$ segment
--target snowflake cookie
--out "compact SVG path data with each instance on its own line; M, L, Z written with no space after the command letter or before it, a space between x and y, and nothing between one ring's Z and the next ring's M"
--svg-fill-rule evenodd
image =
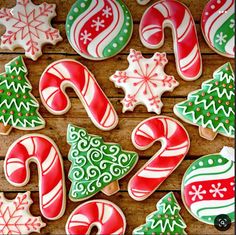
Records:
M234 189L235 185L234 178L234 169L235 165L234 160L234 149L230 147L224 147L220 153L212 154L202 157L194 162L190 166L187 170L183 178L181 190L182 198L185 206L190 213L196 218L202 222L208 224L214 225L214 221L217 216L221 214L227 214L233 223L235 221L234 210L235 206Z
M25 192L27 193L19 193L14 200L9 200L5 198L3 193L0 193L0 234L29 234L33 232L36 232L40 233L40 229L46 226L46 224L42 222L41 218L39 217L35 217L30 214L29 209L30 206L33 202L31 198L30 197L30 192Z
M50 22L52 18L56 16L55 10L56 6L55 4L48 4L45 2L40 5L35 5L29 0L17 0L16 6L11 9L3 8L0 9L0 24L2 24L6 27L6 31L1 37L1 48L4 49L14 50L17 47L22 47L25 51L25 55L33 60L37 60L42 54L42 50L41 49L44 44L51 44L55 45L57 42L62 41L62 37L60 35L59 30L52 27Z
M142 56L141 52L131 49L128 57L129 67L124 71L116 71L115 74L110 77L110 80L114 82L116 87L123 89L125 93L125 97L122 101L123 107L123 112L126 112L128 110L133 111L137 105L142 104L146 106L149 112L154 112L160 115L163 104L161 101L161 95L166 91L173 91L179 84L173 77L168 75L164 72L164 68L168 61L165 53L160 53L156 52L151 59L147 59Z

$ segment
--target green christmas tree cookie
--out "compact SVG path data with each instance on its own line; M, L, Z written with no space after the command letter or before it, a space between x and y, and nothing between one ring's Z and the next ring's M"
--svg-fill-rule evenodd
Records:
M175 114L183 120L194 125L199 126L199 131L201 136L209 140L213 140L218 133L228 137L234 138L235 129L234 125L235 111L235 93L234 91L235 87L234 82L235 80L234 73L230 64L231 63L226 63L213 73L213 79L203 82L201 89L193 92L189 94L187 100L178 104L174 105L174 110Z
M72 201L79 201L84 200L92 196L101 190L107 195L111 195L115 193L119 190L118 180L122 178L130 172L135 165L138 159L138 156L135 152L123 151L119 144L111 143L105 143L101 136L89 135L85 129L69 124L67 132L67 141L71 146L71 148L68 157L72 164L69 173L69 178L72 183L69 196Z
M161 235L159 234L166 235L183 235L187 233L185 231L186 225L179 213L180 209L181 209L173 193L171 192L167 194L160 200L159 200L156 206L158 210L154 212L147 216L146 220L146 224L140 226L133 231L133 235Z
M34 130L43 128L45 126L45 122L38 112L39 105L37 101L31 93L32 87L30 83L26 77L28 72L23 60L24 59L20 56L14 59L5 65L5 72L0 75L0 134L5 135L9 134L12 128L13 127L18 129L27 130Z

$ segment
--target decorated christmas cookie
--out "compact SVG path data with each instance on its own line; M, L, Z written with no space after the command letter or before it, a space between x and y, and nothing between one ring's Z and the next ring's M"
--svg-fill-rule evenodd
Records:
M110 80L114 82L116 87L123 89L125 93L125 97L122 101L123 107L123 112L126 112L128 110L133 111L137 105L142 104L146 106L149 112L161 113L161 109L163 105L161 101L161 95L166 91L173 91L179 84L173 77L168 75L164 73L164 68L168 61L165 53L155 53L151 59L147 59L142 56L141 52L131 49L128 57L129 65L128 69L124 71L116 71L116 73L110 77Z
M147 3L151 1L152 0L137 0L138 4L142 5L146 5Z
M119 191L118 180L122 178L130 172L135 165L138 159L137 154L133 152L123 151L119 144L109 143L104 143L102 137L93 135L89 135L85 129L69 124L67 134L67 141L71 146L71 148L68 157L72 164L69 173L69 178L72 183L69 196L72 201L79 201L84 200L92 196L101 190L107 195L109 196Z
M148 47L146 48L156 49L160 48L164 42L164 29L166 26L171 28L173 35L173 45L175 56L177 70L180 76L185 80L189 81L198 79L201 75L202 71L202 63L201 56L194 20L191 13L187 7L183 4L177 1L171 0L163 0L155 3L150 7L146 11L142 17L140 24L139 31L141 40L144 46Z
M132 36L133 26L132 17L128 9L121 0L77 0L71 9L67 17L66 24L66 31L69 42L77 53L88 59L95 60L103 60L118 54L127 44Z
M129 182L128 187L128 191L130 196L137 201L141 201L149 197L178 166L181 163L188 151L190 146L190 140L187 132L181 124L176 120L172 118L163 116L156 116L145 120L136 127L132 133L132 141L134 145L137 149L143 150L147 149L153 145L156 141L160 141L162 145L161 149L133 176Z
M235 111L235 86L234 84L235 80L234 73L231 67L230 63L226 63L215 71L213 75L213 79L203 82L201 89L193 92L189 94L187 100L175 105L174 110L175 114L183 120L194 125L199 126L199 131L201 136L209 140L213 140L218 133L229 137L234 138L235 129L234 125Z
M32 87L26 76L28 72L23 60L24 59L20 56L14 59L5 65L5 72L0 75L0 134L5 135L9 134L12 128L12 127L23 130L35 130L44 128L45 122L38 112L39 105L36 99L31 94Z
M90 234L92 228L95 226L98 228L97 234L101 234L108 235L112 234L117 235L124 235L126 227L126 220L124 215L120 208L113 203L106 200L93 200L84 203L80 205L73 211L68 220L66 226L66 234L71 235L85 235Z
M185 231L186 225L183 219L179 213L180 209L181 209L173 193L171 192L167 194L161 199L158 202L156 206L157 210L146 217L146 224L140 226L133 231L133 235L158 235L163 234L183 235L187 233Z
M33 202L30 197L30 192L25 192L27 193L18 193L15 199L13 200L9 200L5 198L3 193L0 193L0 234L31 234L29 233L35 232L40 233L40 229L46 226L46 224L42 222L41 218L32 216L29 210L30 206Z
M235 15L234 11L235 7L235 0L210 0L206 5L203 11L202 16L201 23L202 31L206 41L210 47L218 53L222 55L227 57L234 58L235 52Z
M107 131L115 128L118 123L118 117L115 110L110 102L98 84L92 73L82 64L74 60L65 59L63 60L59 60L49 65L45 70L40 80L39 86L39 90L42 102L48 111L56 115L61 115L65 113L70 109L71 105L68 97L65 93L65 89L69 87L73 88L80 99L93 123L100 129Z
M16 6L11 9L4 8L0 9L0 24L2 24L6 27L6 31L1 38L1 48L6 49L13 50L18 47L22 47L25 51L25 55L33 60L37 60L42 54L42 50L41 49L44 44L51 44L55 45L57 42L62 41L59 31L51 26L51 19L57 15L55 11L56 5L54 4L48 4L45 2L39 5L35 5L29 0L16 0Z
M65 210L66 198L65 180L64 177L63 161L59 151L55 143L49 138L43 135L37 134L33 134L29 135L26 135L15 141L9 148L5 158L4 167L6 178L10 184L19 187L24 186L30 181L30 171L29 166L30 162L34 162L38 165L39 185L40 209L44 217L50 220L56 220L63 216Z
M223 214L228 215L232 222L236 221L235 220L235 197L234 199L235 191L235 179L234 171L235 165L234 148L224 147L220 153L204 156L192 163L186 172L183 178L181 191L182 195L182 199L186 207L191 214L200 221L205 223L214 225L214 221L217 216Z

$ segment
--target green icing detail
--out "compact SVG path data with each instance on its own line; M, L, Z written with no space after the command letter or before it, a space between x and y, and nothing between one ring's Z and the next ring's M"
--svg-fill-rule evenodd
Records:
M179 213L180 209L181 209L173 193L171 192L167 194L161 199L158 202L156 206L157 210L146 217L146 224L140 226L133 231L133 235L153 235L153 234L157 235L161 234L166 235L168 234L173 235L179 234L177 235L183 235L187 233L185 231L186 225L183 219Z
M234 125L235 111L235 95L234 91L235 87L234 82L235 80L233 71L231 67L230 63L226 63L216 71L215 71L213 75L213 79L203 82L201 89L193 92L189 94L187 100L175 105L175 113L183 119L188 121L196 125L213 129L214 132L217 132L230 137L234 137L235 129Z
M16 128L38 128L42 127L46 124L43 119L38 112L39 105L37 101L31 93L32 88L29 82L26 77L28 72L23 60L24 59L20 56L14 59L5 65L5 72L0 75L0 120L4 125L8 125L12 126Z
M92 196L108 185L112 182L120 179L128 173L134 166L138 160L138 156L135 152L123 151L119 144L107 143L103 141L102 137L93 135L89 135L85 129L69 124L67 132L67 141L71 146L71 148L68 157L72 164L69 173L69 178L72 183L69 195L72 201L84 199Z

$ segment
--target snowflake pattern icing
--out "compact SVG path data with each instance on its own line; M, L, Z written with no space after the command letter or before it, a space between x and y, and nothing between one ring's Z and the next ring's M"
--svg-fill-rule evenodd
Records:
M234 32L235 30L235 19L231 19L230 22L229 28L230 27Z
M204 199L203 198L202 194L206 194L206 190L202 190L203 186L201 185L198 186L198 188L194 185L192 185L192 190L194 191L189 191L189 195L193 196L192 199L192 201L194 201L198 198L200 200Z
M221 192L226 192L227 190L227 188L226 187L222 188L221 187L221 183L217 183L217 185L215 184L210 185L213 187L208 191L213 195L214 198L217 197L218 194L222 199L224 196L225 195Z
M101 11L103 11L102 16L106 16L104 17L109 18L111 15L112 17L112 12L111 11L112 9L110 7L106 6L106 8Z
M29 211L29 208L32 203L32 201L30 197L30 192L25 192L27 193L19 193L14 200L8 200L5 198L3 193L0 193L0 234L28 234L34 232L38 232L39 234L41 228L46 226L46 224L42 222L41 218L32 216Z
M98 31L100 30L100 27L104 28L105 27L104 22L106 22L102 19L99 18L101 17L97 17L97 19L96 20L92 20L93 24L91 26L92 28L95 27L95 30Z
M175 80L173 76L166 75L164 71L164 67L168 61L165 53L155 53L151 59L147 59L142 56L141 52L131 49L128 57L129 67L124 71L116 71L116 73L110 77L110 80L114 82L116 87L124 89L125 94L125 98L121 101L123 105L123 112L126 112L128 110L133 111L137 105L142 104L146 106L149 112L161 113L161 109L163 105L161 101L161 95L166 91L174 91L172 90L180 84Z
M40 5L35 5L29 0L18 0L16 6L11 9L3 8L0 9L0 24L2 24L6 27L6 31L1 38L1 48L6 49L13 50L17 47L22 47L25 51L25 55L29 58L35 60L42 55L42 45L49 43L54 45L58 42L62 40L58 29L53 28L50 23L51 19L57 15L55 11L56 5L54 4L48 4L45 2Z
M87 42L92 40L91 35L93 35L86 30L85 29L83 33L81 33L80 41L81 39L85 45L86 43L87 45Z
M224 32L220 32L220 33L216 35L216 38L218 39L215 40L217 44L218 43L219 45L223 45L221 44L226 43L226 41L227 35L225 34L222 33Z

